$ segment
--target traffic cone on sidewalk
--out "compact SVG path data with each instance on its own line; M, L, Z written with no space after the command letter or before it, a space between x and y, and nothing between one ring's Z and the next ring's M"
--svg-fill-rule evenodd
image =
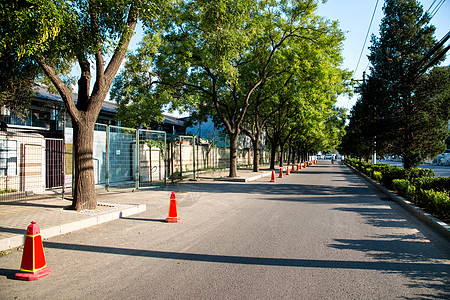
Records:
M291 173L294 173L295 171L295 166L293 164L292 167Z
M290 168L288 165L286 168L286 175L290 175Z
M273 169L272 171L271 178L270 182L276 182L275 179L275 173Z
M301 169L300 166L300 164L297 164L297 171Z
M283 172L281 166L280 168L279 174L278 178L283 178Z
M16 279L29 281L36 280L45 276L51 273L50 268L46 267L45 255L44 255L42 239L39 226L34 221L28 226L26 234L25 242L20 270L20 272L16 273L15 276Z
M168 217L165 221L169 223L176 223L180 221L180 218L178 218L177 207L177 200L174 192L173 191L170 197L169 213Z

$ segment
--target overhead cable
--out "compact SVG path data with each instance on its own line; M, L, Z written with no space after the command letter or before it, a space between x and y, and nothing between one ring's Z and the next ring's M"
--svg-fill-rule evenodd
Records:
M359 65L363 52L365 48L365 45L367 41L368 36L370 32L370 31L374 16L375 15L379 0L377 0L376 3L371 19L366 35L361 51L359 57L357 64L353 73L355 75Z

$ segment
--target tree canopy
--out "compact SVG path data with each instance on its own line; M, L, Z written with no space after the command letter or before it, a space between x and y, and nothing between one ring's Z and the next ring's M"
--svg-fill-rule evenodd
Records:
M353 150L347 148L345 152L364 154L376 150L378 154L395 154L403 157L403 163L406 168L417 167L425 158L438 154L442 149L443 131L448 120L448 102L440 100L434 95L441 94L441 90L447 88L435 76L442 71L435 70L429 74L422 75L421 71L423 65L431 67L443 59L436 56L438 52L432 54L431 50L435 47L436 41L433 35L435 28L429 24L430 17L415 0L387 0L383 8L384 14L380 27L380 37L373 36L369 60L371 64L370 73L366 81L362 86L362 94L357 104L352 112L348 128L349 136L345 139L358 140ZM350 146L349 140L343 144ZM435 89L426 88L433 85ZM428 94L422 91L427 89Z
M303 98L314 98L318 106L331 108L336 95L344 90L344 84L347 74L339 68L342 61L340 49L344 34L337 28L337 23L326 20L315 15L316 1L272 1L242 0L240 1L183 1L174 6L165 27L158 33L152 32L147 36L157 36L161 43L156 53L152 54L152 77L147 81L152 83L151 95L142 98L134 97L133 102L145 108L145 101L149 102L170 97L172 101L189 105L194 111L193 116L200 120L205 119L206 115L215 115L230 138L230 176L236 176L236 161L237 137L243 130L253 137L254 145L257 154L259 136L270 111L268 101L281 88L272 82L280 83L291 80L290 86L309 86L308 95L304 92ZM142 55L148 55L149 51L141 51ZM135 104L126 104L131 110ZM132 91L138 91L138 85ZM121 101L127 101L122 96ZM317 96L326 94L326 97Z
M0 89L3 104L7 102L11 93L15 91L11 86L20 86L16 90L20 92L30 88L37 77L43 74L56 89L63 100L71 118L74 129L75 183L74 199L72 207L77 210L96 207L94 173L92 157L93 149L93 129L103 102L108 93L113 80L125 56L132 34L139 18L143 20L143 25L156 27L159 19L163 18L165 8L171 4L167 1L89 0L33 0L25 1L14 0L1 3L0 20L2 27L0 42L1 51L0 62L3 64L7 63L10 68L1 74L7 84ZM74 93L65 77L74 62L80 68L81 74L77 82L77 103L74 102ZM91 74L95 74L94 84L91 89ZM15 73L22 69L30 70L29 72Z

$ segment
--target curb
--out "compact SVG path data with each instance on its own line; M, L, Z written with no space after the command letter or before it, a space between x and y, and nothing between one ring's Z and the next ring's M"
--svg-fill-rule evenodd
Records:
M146 210L146 204L132 205L123 205L117 204L97 203L112 207L109 211L105 213L88 211L75 212L67 211L65 212L86 214L88 218L81 220L72 222L47 228L41 228L41 233L42 239L46 239L52 237L64 234L107 222L142 212ZM24 230L24 234L19 234L0 240L0 251L3 251L18 247L23 246L25 242L25 238L26 228ZM118 207L121 210L117 210Z
M416 206L414 204L381 185L366 175L360 172L360 171L345 163L344 164L352 170L359 175L374 187L378 190L383 193L387 196L392 200L399 204L408 211L444 236L446 239L450 241L450 226L428 213Z
M254 181L261 178L270 176L272 174L271 170L270 172L268 172L251 177L246 178L242 177L237 177L233 178L229 177L222 177L218 179L215 180L219 181L223 181L236 182L247 182Z

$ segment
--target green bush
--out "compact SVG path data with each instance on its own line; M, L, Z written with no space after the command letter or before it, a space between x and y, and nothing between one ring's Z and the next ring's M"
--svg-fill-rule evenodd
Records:
M6 188L4 190L0 190L0 194L13 193L18 191L14 189L10 189Z
M408 180L404 179L394 179L392 183L393 189L402 196L406 197L408 189L409 185L410 187L410 183Z
M379 182L381 182L382 178L382 173L379 171L374 171L373 174L372 178L376 181Z
M429 213L441 218L446 219L450 218L450 199L449 195L445 192L436 191L432 190L426 190L420 189L418 195L417 205L421 206Z
M423 177L434 177L434 171L430 169L411 169L397 168L395 166L389 169L383 169L382 174L382 179L381 183L388 188L393 189L392 183L394 179L405 179L411 181L416 178Z
M345 159L348 164L358 169L383 185L394 190L399 194L418 206L437 217L446 220L450 219L450 177L443 177L435 178L433 169L408 169L393 167L387 164L372 164L354 159Z
M449 193L450 191L450 177L440 177L436 178L424 177L419 177L421 178L416 178L412 180L412 182L416 187L421 189L428 190L432 189L436 191L446 192Z

